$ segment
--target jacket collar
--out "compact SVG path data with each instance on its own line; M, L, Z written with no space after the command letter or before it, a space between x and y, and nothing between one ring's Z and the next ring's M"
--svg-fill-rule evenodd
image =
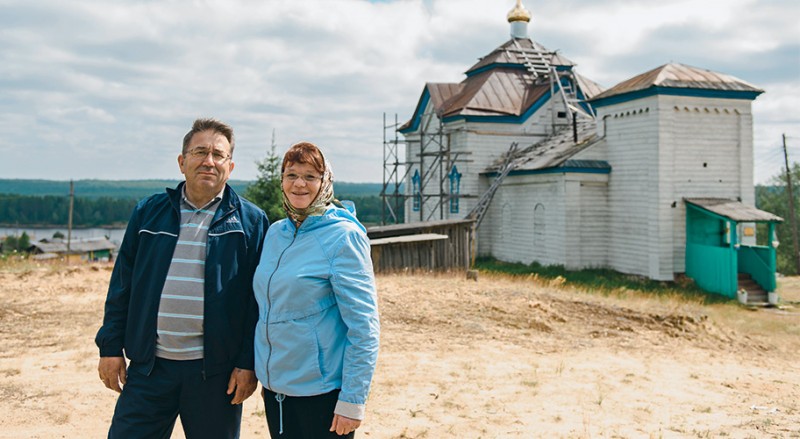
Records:
M238 195L226 182L223 194L222 199L213 219L212 224L220 219L225 217L232 212L239 209L241 202ZM165 188L170 200L170 202L175 210L180 216L180 202L183 195L183 188L185 185L185 181L181 181L175 188Z

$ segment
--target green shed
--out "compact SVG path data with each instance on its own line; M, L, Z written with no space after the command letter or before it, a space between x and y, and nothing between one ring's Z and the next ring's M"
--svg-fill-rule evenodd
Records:
M739 201L719 198L689 198L684 200L686 205L686 275L692 278L701 289L733 298L737 298L737 292L743 289L748 290L749 302L764 301L766 294L776 290L776 248L778 244L775 232L775 225L784 219L770 213L745 205ZM755 223L766 223L768 227L768 234L765 245L743 245L741 235L755 237Z

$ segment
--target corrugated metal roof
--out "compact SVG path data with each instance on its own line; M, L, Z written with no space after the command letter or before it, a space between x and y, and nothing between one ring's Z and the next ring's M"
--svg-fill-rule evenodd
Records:
M574 142L574 134L571 126L564 126L561 130L537 143L519 151L516 160L517 164L514 171L536 170L556 167L562 165L571 157L600 140L596 132L596 124L594 120L582 119L577 122L578 142ZM483 172L492 173L496 171L504 161L504 157L500 157Z
M754 207L748 206L738 201L734 200L719 198L686 198L685 201L716 214L738 222L783 222L782 218L768 212L760 210Z
M661 66L622 82L594 97L594 99L602 99L617 95L643 90L654 87L683 88L728 91L740 91L761 93L764 91L757 87L733 76L677 63L670 63Z

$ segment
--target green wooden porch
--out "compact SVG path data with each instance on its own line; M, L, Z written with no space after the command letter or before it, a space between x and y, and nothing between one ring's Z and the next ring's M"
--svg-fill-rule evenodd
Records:
M692 198L684 200L686 205L686 275L692 278L699 287L707 291L737 299L737 293L742 287L743 279L752 279L752 282L768 293L776 291L776 254L777 240L774 227L784 219L770 213L745 205L738 201L718 198ZM768 223L768 234L765 245L742 245L742 238L737 232L741 223ZM753 234L755 226L745 228L752 228Z

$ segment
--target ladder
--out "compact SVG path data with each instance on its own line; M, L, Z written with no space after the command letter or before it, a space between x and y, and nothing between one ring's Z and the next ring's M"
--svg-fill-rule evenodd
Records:
M503 162L498 169L497 175L491 185L482 195L474 207L466 216L467 219L474 219L473 230L477 230L481 223L486 213L497 190L500 186L507 175L520 164L514 160L521 155L517 150L518 146L518 142L513 142L506 154Z
M573 86L577 80L571 70L560 73L549 61L553 54L552 52L547 52L538 47L536 43L531 40L532 48L528 49L522 47L516 39L512 39L516 50L514 52L520 54L523 60L523 63L534 79L548 75L551 82L551 89L556 89L564 104L566 109L572 114L578 113L593 120L596 116L591 106L587 105L584 108L585 101L578 98L576 87ZM566 84L562 83L562 76L567 78Z

